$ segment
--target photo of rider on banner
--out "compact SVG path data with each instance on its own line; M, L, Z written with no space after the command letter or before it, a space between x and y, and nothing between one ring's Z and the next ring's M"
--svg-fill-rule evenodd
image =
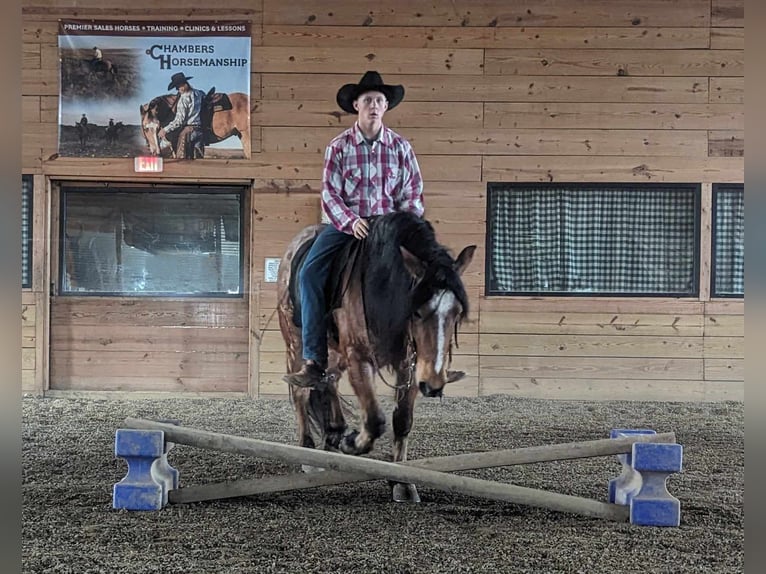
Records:
M59 28L60 79L59 116L59 155L69 157L133 157L145 155L159 155L168 159L246 159L250 157L250 58L251 42L249 22L176 22L61 20Z

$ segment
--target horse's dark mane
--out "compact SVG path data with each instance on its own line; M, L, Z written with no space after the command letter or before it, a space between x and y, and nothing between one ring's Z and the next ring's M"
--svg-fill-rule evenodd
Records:
M398 212L372 219L369 236L360 244L362 250L360 254L365 315L369 334L379 366L397 366L405 359L409 320L414 312L440 290L444 289L452 291L462 306L462 318L468 313L468 299L462 282L454 266L454 260L447 250L437 242L434 230L429 222L410 213ZM425 266L423 277L416 284L404 264L400 246L404 247L419 259Z
M157 119L170 121L175 114L175 107L178 99L177 95L168 93L163 95L154 97L149 103L149 108L151 109L155 107L158 108L157 113Z

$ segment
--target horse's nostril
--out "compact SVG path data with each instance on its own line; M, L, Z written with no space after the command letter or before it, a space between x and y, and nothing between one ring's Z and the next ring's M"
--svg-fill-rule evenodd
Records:
M429 386L424 380L419 383L419 388L423 396L428 397L441 397L443 394L443 389L434 389Z

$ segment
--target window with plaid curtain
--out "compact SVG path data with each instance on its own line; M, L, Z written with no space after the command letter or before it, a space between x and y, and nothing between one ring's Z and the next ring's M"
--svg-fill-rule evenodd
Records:
M684 184L539 184L491 183L488 187L488 224L487 294L566 294L664 296L695 296L698 292L698 243L700 186Z
M713 236L712 295L718 297L744 297L744 184L715 184L713 188Z
M22 220L22 239L21 243L22 247L22 288L31 288L32 266L32 229L33 177L30 175L22 175L22 200L21 204Z

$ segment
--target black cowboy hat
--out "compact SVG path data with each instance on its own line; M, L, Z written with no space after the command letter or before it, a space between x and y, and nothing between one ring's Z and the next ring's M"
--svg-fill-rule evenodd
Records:
M170 90L174 88L177 88L184 83L185 83L194 77L188 76L181 72L173 74L173 75L167 89Z
M353 106L353 102L363 93L371 91L378 91L384 94L388 101L388 110L392 109L401 102L404 96L404 87L401 85L388 85L384 83L382 78L377 71L367 71L363 76L357 85L352 83L343 85L337 93L336 100L341 109L350 113L357 113Z

